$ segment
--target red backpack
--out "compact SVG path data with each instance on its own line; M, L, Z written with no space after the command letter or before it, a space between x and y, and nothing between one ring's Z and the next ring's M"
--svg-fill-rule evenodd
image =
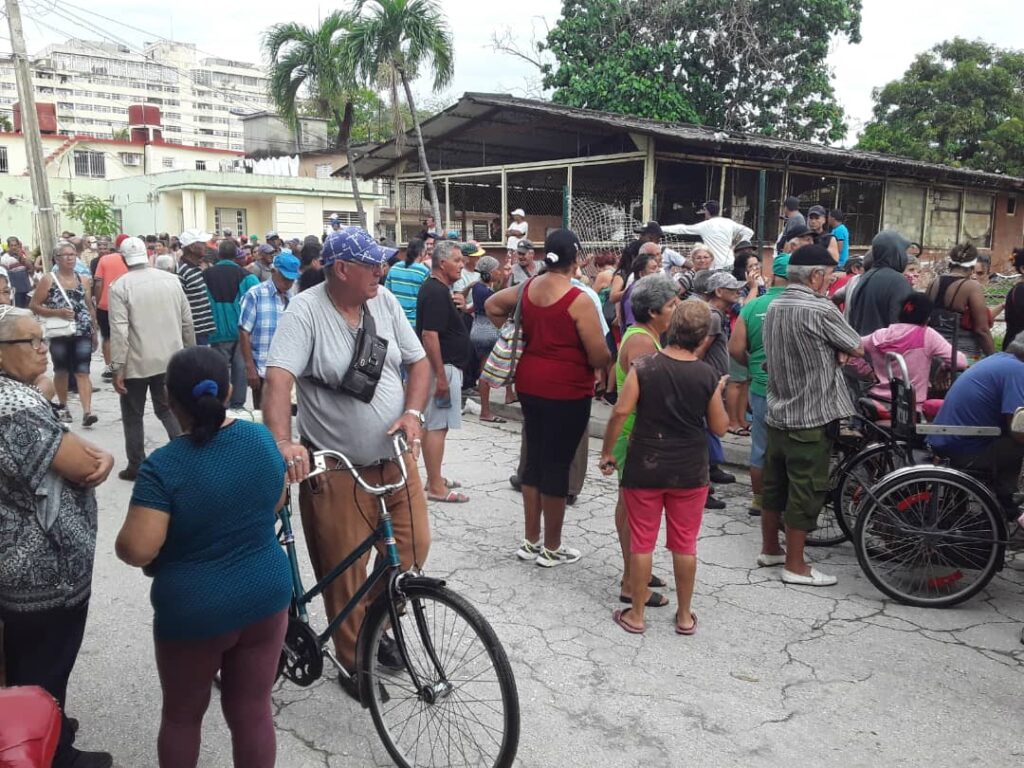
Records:
M61 730L61 717L59 707L53 697L42 688L34 686L0 689L0 768L50 768L58 743Z

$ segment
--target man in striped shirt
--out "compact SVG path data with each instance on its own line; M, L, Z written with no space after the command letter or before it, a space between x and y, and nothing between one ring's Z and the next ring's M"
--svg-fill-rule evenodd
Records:
M782 582L815 586L834 585L838 579L811 567L803 558L807 532L815 529L829 483L829 459L840 419L853 415L853 406L842 374L842 365L850 356L863 357L864 353L859 336L825 295L835 263L825 247L805 244L792 254L787 272L788 288L769 305L762 329L767 376L767 446L763 469L762 552L757 561L760 566L783 565ZM785 520L786 552L779 547L778 531Z
M199 266L207 250L207 243L212 236L198 229L187 229L178 238L182 248L182 253L178 273L182 286L191 308L197 346L209 346L209 336L217 329L216 328L206 284L202 271Z

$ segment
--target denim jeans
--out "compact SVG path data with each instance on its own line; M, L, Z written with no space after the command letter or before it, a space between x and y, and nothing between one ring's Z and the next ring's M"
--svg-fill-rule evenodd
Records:
M229 404L229 408L244 408L247 397L247 382L245 362L241 350L240 342L236 341L215 343L210 346L223 356L229 367L229 378L232 388L232 394Z

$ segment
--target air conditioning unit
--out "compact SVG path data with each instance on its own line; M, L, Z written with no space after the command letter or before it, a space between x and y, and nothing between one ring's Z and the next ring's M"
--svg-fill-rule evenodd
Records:
M143 155L140 153L121 153L121 162L124 167L138 167L142 166L143 160Z

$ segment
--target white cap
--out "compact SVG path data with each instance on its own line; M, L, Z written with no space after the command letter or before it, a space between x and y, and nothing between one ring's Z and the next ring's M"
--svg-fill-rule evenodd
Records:
M145 242L137 237L129 237L123 241L120 247L120 252L124 259L127 266L136 266L148 263L148 256Z
M523 209L519 208L517 208L511 212L512 217L513 216L520 216L525 217L526 215Z
M186 247L196 243L207 243L212 237L212 235L200 229L195 228L188 229L180 234L179 241L182 247Z

